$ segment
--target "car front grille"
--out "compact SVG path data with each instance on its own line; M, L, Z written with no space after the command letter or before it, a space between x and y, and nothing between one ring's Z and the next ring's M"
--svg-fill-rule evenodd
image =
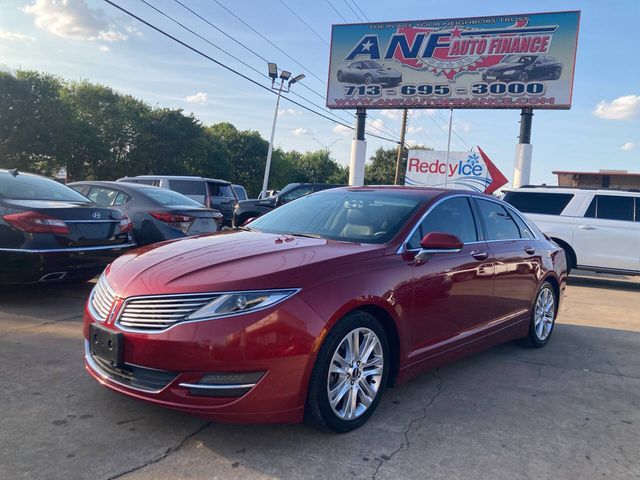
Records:
M183 320L196 311L218 297L214 294L185 294L181 295L147 296L128 299L125 303L116 323L120 327L126 329L150 332L163 330Z
M93 289L90 296L89 304L92 315L94 316L96 320L104 322L106 320L116 296L106 280L105 276L102 275Z

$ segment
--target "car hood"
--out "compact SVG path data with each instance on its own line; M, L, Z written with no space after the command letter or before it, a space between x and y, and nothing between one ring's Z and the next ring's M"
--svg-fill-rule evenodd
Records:
M398 75L401 73L397 70L389 67L382 67L384 68L375 69L375 72L379 74L386 75Z
M509 70L521 70L526 65L516 64L500 64L502 65L497 65L487 69L487 72L495 73L497 72L501 72Z
M137 295L173 293L244 290L275 288L304 288L314 282L327 281L329 276L335 276L350 263L382 255L385 248L381 245L358 244L319 239L246 231L224 231L216 234L193 237L153 245L128 252L115 260L107 270L107 280L116 294L122 298Z

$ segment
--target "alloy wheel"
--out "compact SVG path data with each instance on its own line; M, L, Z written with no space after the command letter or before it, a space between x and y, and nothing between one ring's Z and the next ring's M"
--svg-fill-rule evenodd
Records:
M375 399L380 389L384 366L384 355L381 341L373 331L367 328L356 328L348 333L339 344L332 357L327 380L327 392L330 405L334 413L342 420L354 420L366 412Z
M546 340L552 330L555 318L555 299L553 293L549 287L544 287L540 292L536 301L534 316L534 326L536 335L539 340L542 341Z

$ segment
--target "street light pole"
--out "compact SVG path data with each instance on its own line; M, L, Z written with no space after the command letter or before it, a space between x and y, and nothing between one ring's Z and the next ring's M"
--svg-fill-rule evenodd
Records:
M284 87L286 81L288 81L285 92L288 92L293 84L302 80L305 76L301 74L291 79L291 73L287 71L282 71L279 77L281 81L279 87L275 87L275 82L278 77L278 70L275 63L268 63L268 72L269 76L272 80L272 89L277 91L277 98L272 126L267 158L265 168L262 189L259 198L262 198L266 193L268 186L271 163L274 139L280 100Z

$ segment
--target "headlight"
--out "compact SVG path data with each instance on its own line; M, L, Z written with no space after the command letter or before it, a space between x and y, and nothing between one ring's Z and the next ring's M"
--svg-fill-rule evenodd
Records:
M186 320L202 319L246 313L262 309L279 303L297 293L300 289L289 289L285 290L277 290L255 291L237 292L222 294L212 301L187 317Z

